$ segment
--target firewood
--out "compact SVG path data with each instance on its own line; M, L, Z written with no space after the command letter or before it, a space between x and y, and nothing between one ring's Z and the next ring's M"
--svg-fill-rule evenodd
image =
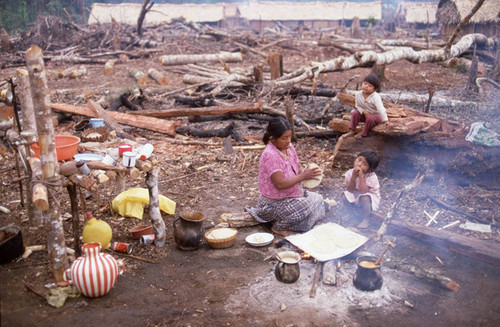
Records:
M73 71L69 74L69 78L72 79L74 79L78 77L83 76L87 74L87 70L85 66L80 66L79 68Z
M35 206L38 210L45 211L49 210L49 203L47 189L44 184L35 184L33 187L33 202Z
M106 62L104 66L104 70L105 74L113 74L114 70L115 63L118 61L115 59L111 59Z
M139 169L138 169L134 167L129 170L129 176L133 179L139 179L140 177L140 173Z
M148 70L148 76L154 80L158 83L163 86L168 85L170 84L169 80L162 74L156 70L152 68Z
M136 160L135 167L139 169L141 171L145 172L149 172L153 167L152 163L148 161L138 160Z
M143 72L134 68L129 68L129 76L133 77L139 86L144 86L148 84L148 79L147 75Z

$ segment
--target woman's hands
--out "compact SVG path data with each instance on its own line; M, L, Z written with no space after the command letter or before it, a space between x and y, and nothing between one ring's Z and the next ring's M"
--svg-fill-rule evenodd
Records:
M303 169L299 176L301 176L301 181L312 179L321 179L318 177L322 175L322 172L320 168L318 167L313 168L309 168L309 166L308 166L304 169Z
M301 171L298 175L286 178L283 173L284 172L278 171L271 175L271 180L277 189L285 189L290 187L305 180L312 179L319 179L319 177L322 173L321 169L317 167L313 168L307 167Z

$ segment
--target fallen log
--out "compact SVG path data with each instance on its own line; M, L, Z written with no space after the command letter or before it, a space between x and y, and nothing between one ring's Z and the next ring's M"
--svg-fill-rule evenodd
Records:
M176 136L175 129L176 127L181 125L181 122L177 121L168 121L160 119L138 115L133 115L124 113L109 111L108 114L119 123L154 131L172 136ZM97 115L90 109L86 107L69 105L70 104L61 104L51 103L51 107L53 110L81 115L89 117L97 117Z
M447 249L453 252L467 256L496 266L500 266L500 243L490 240L481 240L468 237L444 230L436 230L432 228L419 225L404 221L394 220L389 225L390 231L404 234L424 242Z
M263 111L263 103L241 103L235 106L225 106L202 108L182 108L163 110L145 110L138 112L130 112L129 115L137 115L160 118L167 118L187 116L215 115L218 115L231 113L235 113L239 114L244 113L257 113Z
M412 274L418 278L425 279L438 284L442 287L455 292L460 289L460 284L459 284L450 278L439 274L432 271L428 270L418 267L406 264L400 264L392 261L388 261L383 264L387 268L395 269L406 272Z
M154 80L162 86L169 85L170 83L167 77L166 78L163 74L152 68L148 70L148 76L152 79Z
M181 126L176 128L176 132L179 134L196 136L197 137L225 137L229 136L233 137L237 141L241 142L246 141L236 132L234 123L230 123L229 125L221 129L205 130L191 126Z
M241 53L237 52L238 53L225 52L221 52L218 54L196 54L188 55L190 54L182 55L167 55L161 56L159 60L161 65L179 65L192 63L209 62L239 62L243 61Z
M450 124L436 116L418 111L398 105L384 102L389 118L388 122L377 125L372 129L373 133L381 135L393 137L414 135L421 132L434 132L443 131L452 132ZM337 118L333 118L327 125L336 132L347 133L349 130L349 120ZM339 99L342 103L354 106L354 96L343 94L339 94ZM357 132L361 131L361 126L358 126Z
M269 81L264 84L271 89L282 87L287 87L301 82L308 79L318 78L320 74L330 72L341 71L353 68L360 67L372 66L376 64L381 65L386 65L394 62L398 60L407 60L413 63L432 62L444 61L450 58L459 56L474 44L486 44L487 40L486 36L479 34L469 34L462 37L459 42L451 46L449 52L446 47L441 49L416 51L408 47L396 49L381 53L377 53L374 51L359 51L348 57L340 57L324 62L312 62L308 67L302 67L275 80Z

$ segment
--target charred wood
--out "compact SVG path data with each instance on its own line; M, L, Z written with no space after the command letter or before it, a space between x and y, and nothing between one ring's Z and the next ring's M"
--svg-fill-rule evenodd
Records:
M176 128L176 132L179 134L196 136L197 137L225 137L230 136L237 141L241 142L245 141L235 130L236 125L232 122L226 127L221 129L205 130L191 126L181 126Z

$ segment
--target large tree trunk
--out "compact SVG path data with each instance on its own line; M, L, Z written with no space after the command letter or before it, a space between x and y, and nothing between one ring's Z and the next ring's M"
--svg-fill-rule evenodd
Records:
M165 55L160 57L160 63L163 65L177 65L193 63L210 62L240 62L244 59L242 59L241 53L220 52L219 54L197 54L173 55Z
M151 117L147 117L138 115L132 115L124 113L114 112L106 112L119 123L163 133L171 136L175 136L175 128L181 124L181 122L173 121L168 121ZM54 103L50 106L55 110L90 117L97 117L97 115L90 109L86 107L69 105L70 104L58 104Z
M318 78L321 73L340 71L358 67L377 65L386 65L396 61L404 59L414 63L445 61L450 58L455 57L463 53L474 44L486 44L487 40L486 36L479 34L469 34L462 37L461 40L452 46L449 52L444 49L415 51L411 48L400 48L381 53L377 53L373 51L360 51L348 57L340 57L324 62L312 62L310 66L300 68L274 81L268 81L266 85L273 88L286 87L296 84L308 79Z
M49 255L52 260L53 272L56 283L63 283L63 275L68 266L63 225L59 209L59 202L61 198L62 188L59 172L54 135L54 129L52 119L52 113L50 105L50 93L47 85L47 81L42 54L42 50L36 46L31 46L26 55L27 64L29 75L38 136L42 169L42 181L48 187L51 198L48 216L50 219L50 229L47 240L47 247Z

